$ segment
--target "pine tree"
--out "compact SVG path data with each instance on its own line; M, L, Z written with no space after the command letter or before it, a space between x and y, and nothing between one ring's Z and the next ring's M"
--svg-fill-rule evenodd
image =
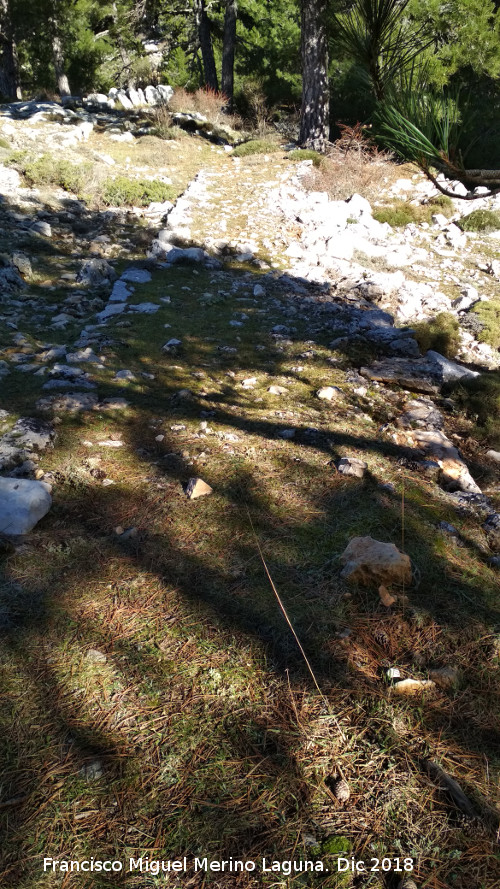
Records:
M17 52L11 13L11 9L9 0L0 0L0 93L3 97L10 98L21 98L19 82L19 70Z
M226 0L224 23L222 63L222 90L228 101L229 108L232 108L234 91L234 66L236 42L238 6L237 0Z
M299 141L302 146L320 151L324 150L329 134L329 93L328 70L328 48L326 28L326 0L301 0L301 49L303 86Z

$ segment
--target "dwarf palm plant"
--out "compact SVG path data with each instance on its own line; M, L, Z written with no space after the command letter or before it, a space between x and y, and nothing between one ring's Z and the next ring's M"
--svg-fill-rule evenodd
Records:
M379 102L374 113L374 131L376 139L404 159L415 162L442 193L455 197L459 195L438 181L433 171L444 174L446 178L460 181L467 189L467 194L459 196L471 200L478 197L474 192L478 186L487 187L489 194L496 194L500 189L500 170L468 169L465 162L467 156L477 138L464 143L463 133L474 131L474 112L469 101L463 101L459 90L446 94L443 90L436 92L428 83L425 76L425 68L417 69L414 65L408 74L400 77L398 87L392 84L383 100Z
M417 30L411 27L409 19L404 15L410 0L357 0L348 13L335 17L336 36L340 44L348 51L373 90L376 98L382 101L389 86L400 73L412 64L425 48L433 42L428 33L426 24Z

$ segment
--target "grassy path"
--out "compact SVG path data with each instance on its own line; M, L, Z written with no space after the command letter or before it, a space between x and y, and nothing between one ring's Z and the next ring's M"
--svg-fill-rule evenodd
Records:
M0 667L2 885L24 889L52 887L298 887L397 886L398 873L337 874L336 859L343 850L358 859L413 858L418 886L495 887L499 878L492 809L498 802L499 619L497 578L485 561L476 521L458 515L436 486L407 467L401 447L379 430L403 407L404 395L373 387L360 391L352 356L331 352L324 294L312 288L304 295L283 287L264 268L237 262L218 271L194 267L154 268L151 282L139 285L129 302L150 301L160 306L156 314L111 320L92 347L105 359L91 373L100 397L126 397L127 409L60 416L56 449L43 455L40 466L54 482L54 507L21 548L2 560ZM282 236L265 201L266 191L288 172L283 158L235 162L221 155L208 169L209 201L192 210L191 234L198 243L218 237L241 243L256 238L260 260L281 263ZM403 492L406 548L419 579L388 611L375 592L345 587L338 558L353 535L369 535L401 545ZM425 677L431 667L452 666L457 672L457 684L417 698L397 698L382 677L392 664L407 676ZM273 577L329 703L329 713L310 680L268 584L248 518L248 510ZM421 766L426 757L439 762L469 793L482 820L463 819ZM119 860L124 868L115 875L42 871L45 858ZM180 859L187 856L187 871L156 876L153 870L128 872L129 858ZM40 393L33 377L24 388L6 379L5 407L23 413ZM262 860L322 861L323 870L292 875L262 869ZM195 870L195 858L256 861L255 872ZM343 455L364 459L369 469L362 480L336 473L335 462ZM198 475L213 487L213 495L189 502L181 485ZM117 268L145 255L144 228L129 218L128 240L140 235L142 250L121 253ZM331 791L339 766L350 784L351 801L341 806ZM454 523L464 545L435 531L442 519ZM316 390L329 384L342 390L334 403L318 400ZM47 338L28 324L22 329L33 341ZM78 328L77 322L59 336L68 343ZM161 349L170 337L182 343L171 352ZM115 378L125 368L134 374L128 382Z

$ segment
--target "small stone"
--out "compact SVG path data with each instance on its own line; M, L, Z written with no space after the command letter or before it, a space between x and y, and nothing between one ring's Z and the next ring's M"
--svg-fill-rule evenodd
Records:
M454 537L458 537L459 533L455 527L451 524L445 521L441 521L438 525L438 529L444 533Z
M80 770L79 774L84 777L88 780L98 780L104 776L104 770L101 762L99 759L95 759L85 764Z
M123 442L118 440L109 439L107 440L103 440L96 442L100 447L115 448L119 448L123 446Z
M32 225L30 230L39 234L43 235L44 237L51 238L52 236L52 230L50 224L42 220L38 220Z
M162 442L165 438L166 437L162 434L158 434L160 435L155 436L155 441L160 442Z
M196 499L203 496L210 495L214 490L200 478L190 478L184 490L189 500Z
M93 663L105 663L107 660L107 656L102 652L97 649L89 649L85 655L85 659Z
M339 778L334 784L333 791L335 796L339 802L344 803L348 801L350 797L350 791L348 783L343 778Z
M256 386L257 382L257 378L255 377L251 377L244 380L243 380L241 384L242 388L247 389L252 389Z
M486 454L486 457L498 463L500 463L500 452L493 450L489 449Z
M160 306L154 303L150 302L142 302L144 303L132 304L129 307L129 312L135 312L141 314L149 314L147 315L155 314L160 308Z
M380 585L378 589L379 594L381 601L384 606L388 608L392 606L397 600L397 598L391 595L391 594L385 585Z
M133 381L137 379L135 375L131 370L123 369L125 370L118 371L115 375L115 379L120 380Z
M131 267L123 272L121 276L120 280L135 283L141 284L150 282L152 278L151 274L148 270L144 269Z
M285 440L292 440L295 436L296 430L294 429L282 429L277 433L279 437Z
M113 485L116 483L114 481L108 478L104 478L102 481L102 486L106 487L109 486Z
M401 553L394 544L377 541L371 537L353 537L340 559L344 565L341 576L348 581L363 586L379 585L404 584L410 584L412 579L411 564L409 557L405 554Z
M316 396L320 399L330 401L339 398L342 394L341 390L337 387L328 386L319 389L316 393Z
M429 670L429 677L439 686L443 688L451 688L458 685L459 681L459 674L458 670L451 666L445 666L443 667Z
M281 396L287 394L288 390L284 387L276 385L272 385L267 390L269 394L277 396Z
M363 461L356 458L344 457L340 459L337 465L338 472L344 475L360 478L363 478L368 465Z
M164 344L161 350L165 352L173 351L182 346L182 341L176 338L172 338Z

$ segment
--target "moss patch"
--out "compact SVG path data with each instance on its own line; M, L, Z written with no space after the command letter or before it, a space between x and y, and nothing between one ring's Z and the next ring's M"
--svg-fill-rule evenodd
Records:
M324 157L318 152L311 149L294 149L288 153L288 156L291 160L296 161L312 160L315 167L319 168L324 161Z
M423 221L429 221L432 213L429 207L421 206L415 206L407 201L398 200L389 205L374 209L373 216L379 223L387 223L393 228L404 227L411 223L420 223Z
M258 139L245 142L235 148L232 153L232 157L243 157L258 154L267 154L281 151L282 149L279 143L265 139Z

